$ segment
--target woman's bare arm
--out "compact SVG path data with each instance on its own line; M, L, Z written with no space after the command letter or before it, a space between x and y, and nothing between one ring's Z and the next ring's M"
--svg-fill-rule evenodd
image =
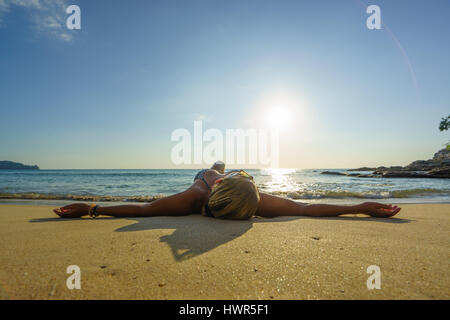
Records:
M256 215L265 217L288 216L300 216L323 217L329 217L355 213L362 213L377 217L390 217L396 214L401 210L395 206L382 204L374 202L367 202L356 205L340 205L318 204L308 204L299 202L263 193L260 192L260 203Z
M204 190L198 187L194 186L183 192L156 200L142 206L130 205L103 207L98 207L97 212L101 215L106 215L118 217L138 217L161 216L179 216L197 213L200 213L202 205L206 202Z
M100 215L104 215L118 217L137 217L160 216L177 216L200 213L202 207L207 200L208 196L208 192L198 185L194 183L190 188L183 192L156 200L150 203L142 205L129 205L107 206L102 206L98 207L97 212ZM76 203L64 207L52 210L62 218L75 218L87 215L89 212L89 205L81 203Z

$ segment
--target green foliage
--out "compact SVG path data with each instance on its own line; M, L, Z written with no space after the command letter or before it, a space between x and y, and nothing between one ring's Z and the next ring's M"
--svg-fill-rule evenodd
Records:
M450 127L450 116L449 114L446 118L442 118L440 123L439 126L439 130L442 131L447 131ZM446 150L450 150L450 140L446 145Z
M442 118L440 123L439 126L439 130L441 131L445 131L449 129L450 127L450 115L445 118Z

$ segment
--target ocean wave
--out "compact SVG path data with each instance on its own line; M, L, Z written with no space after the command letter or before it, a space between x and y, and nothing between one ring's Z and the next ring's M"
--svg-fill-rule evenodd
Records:
M388 191L363 191L359 192L355 191L339 190L325 190L303 191L286 192L274 191L268 193L275 195L282 196L296 200L305 199L344 199L348 198L365 199L378 199L401 198L427 197L440 195L443 196L450 196L450 189L435 189L427 188L425 189L412 189Z
M144 178L149 177L164 177L168 176L170 177L191 176L195 176L195 170L188 171L188 169L184 173L183 171L177 172L161 172L157 171L153 172L149 171L129 171L131 172L123 171L117 171L113 170L109 171L104 171L90 170L78 172L78 171L69 170L55 171L51 170L27 171L2 172L1 175L22 176L31 176L46 177L48 176L60 178L61 177L86 177L109 178L117 178L115 177L123 178L140 177Z
M103 187L106 189L112 189L116 188L118 189L131 188L132 186L127 184L124 184L120 185L97 185Z
M370 199L408 198L440 196L450 196L450 189L436 189L427 188L423 189L412 189L388 191L364 191L360 192L341 190L317 190L289 192L285 191L271 191L267 193L288 198L295 200L316 199ZM0 199L16 199L39 200L67 200L93 202L149 202L168 196L163 194L139 196L122 196L79 194L52 194L30 193L6 193L0 193Z
M412 189L402 190L392 191L392 197L395 198L407 198L415 196L426 196L441 195L446 196L444 195L450 196L450 190L448 189L440 190L442 189L432 189L429 188L425 189Z
M128 196L90 195L81 195L65 194L61 195L55 194L25 193L0 193L0 199L15 199L38 200L71 200L75 201L96 202L151 202L155 200L159 199L165 196L165 195L134 196Z

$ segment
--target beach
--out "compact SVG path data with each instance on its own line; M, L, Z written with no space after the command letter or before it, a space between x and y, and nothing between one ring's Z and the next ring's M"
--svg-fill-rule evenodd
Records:
M295 299L450 299L450 279L448 275L450 256L450 204L405 204L402 211L392 219L375 219L360 214L333 218L290 217L269 219L255 218L249 221L226 221L194 215L179 217L123 218L100 217L96 219L60 219L53 214L50 206L28 205L0 205L0 299ZM371 264L380 267L381 288L369 290L366 282L370 275L366 270ZM66 268L71 265L79 266L81 289L68 289L66 282L69 276Z

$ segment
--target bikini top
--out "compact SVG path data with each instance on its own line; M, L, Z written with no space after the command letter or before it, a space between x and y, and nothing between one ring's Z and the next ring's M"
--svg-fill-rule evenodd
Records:
M207 187L209 191L212 191L211 187L209 185L205 179L204 176L205 172L209 170L210 169L202 169L196 174L194 178L194 182L199 179L204 182L204 183ZM241 171L239 170L232 170L227 173L228 174L235 171Z
M194 182L199 179L204 182L207 187L209 191L212 191L211 187L208 184L204 177L205 172L210 169L203 169L201 170L196 174L194 178Z

